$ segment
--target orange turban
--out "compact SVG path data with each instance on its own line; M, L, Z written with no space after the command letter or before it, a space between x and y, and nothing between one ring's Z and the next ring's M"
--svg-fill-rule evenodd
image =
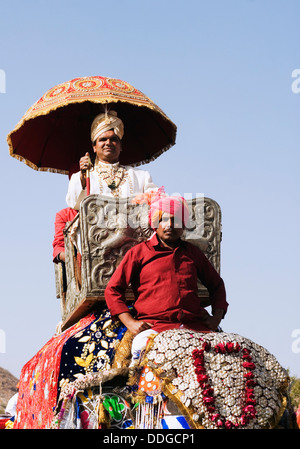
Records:
M185 226L188 220L189 216L189 210L186 202L183 197L175 196L165 196L154 202L150 204L149 216L150 226L153 228L157 228L160 220L164 212L174 217L180 226Z

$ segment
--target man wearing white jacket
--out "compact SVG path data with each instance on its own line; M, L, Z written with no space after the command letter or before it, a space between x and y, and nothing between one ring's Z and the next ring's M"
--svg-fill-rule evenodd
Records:
M66 199L68 206L79 211L80 202L86 197L86 170L90 170L90 194L100 194L106 196L112 196L117 198L134 196L134 195L157 189L148 171L134 168L130 166L123 166L119 164L119 156L122 149L122 145L121 141L124 134L124 128L122 120L118 118L115 111L111 111L96 116L91 127L91 139L94 151L96 157L94 166L91 170L90 161L88 152L80 160L80 171L72 175L70 180Z

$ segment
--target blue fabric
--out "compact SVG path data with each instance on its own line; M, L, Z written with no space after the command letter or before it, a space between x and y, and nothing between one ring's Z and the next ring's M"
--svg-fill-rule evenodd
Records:
M120 322L114 322L108 323L111 318L110 311L106 308L99 312L94 313L95 318L87 327L68 339L64 344L61 355L59 378L58 379L58 388L57 399L59 398L61 381L66 380L70 382L76 380L75 374L87 374L87 372L98 372L104 369L107 369L107 365L112 363L115 353L114 342L121 340L127 328ZM86 361L88 356L91 361L87 366L82 366L78 363L78 359ZM94 344L94 349L90 352L91 344ZM103 356L97 357L100 350Z

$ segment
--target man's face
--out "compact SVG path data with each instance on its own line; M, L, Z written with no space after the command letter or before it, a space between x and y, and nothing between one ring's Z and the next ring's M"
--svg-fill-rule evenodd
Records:
M174 216L167 213L163 213L162 218L156 231L158 236L163 242L170 243L176 242L183 234L183 226L181 218L177 219Z
M109 163L113 163L118 162L121 149L121 142L117 135L116 135L112 129L108 131L103 133L96 139L95 145L93 145L94 150L99 160Z

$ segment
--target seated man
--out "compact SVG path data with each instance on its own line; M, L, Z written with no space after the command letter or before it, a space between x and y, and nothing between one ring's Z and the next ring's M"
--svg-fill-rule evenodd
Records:
M56 213L54 225L55 229L54 237L52 245L53 247L53 263L65 262L65 241L64 230L68 222L72 222L78 213L78 211L72 208L68 207L63 209ZM73 164L69 170L69 181L72 176L77 170L77 164Z
M78 211L71 208L65 208L56 213L55 220L55 233L52 245L53 247L53 263L65 262L65 253L64 230L67 222L72 222L77 215Z
M152 204L150 208L150 215L151 227L156 231L148 241L138 244L129 250L111 278L105 291L105 298L112 317L121 321L133 335L137 335L143 331L147 330L146 334L182 327L201 332L208 332L215 331L227 310L226 294L223 280L199 248L181 239L183 233L187 207L183 198L177 197L165 197ZM212 316L200 304L200 300L197 294L198 287L197 282L198 278L208 290L212 306ZM126 303L125 292L130 283L135 294L134 311L135 315L131 314Z
M86 170L90 168L90 194L98 194L109 197L120 198L130 197L134 195L157 189L157 186L153 182L150 173L146 170L138 169L128 165L124 166L119 163L120 154L122 150L122 140L124 133L124 124L115 111L109 111L109 112L97 115L94 120L91 126L91 139L95 159L94 166L90 167L90 161L88 151L79 161L80 170L72 175L70 179L66 200L69 207L79 210L80 202L87 196L86 175Z

